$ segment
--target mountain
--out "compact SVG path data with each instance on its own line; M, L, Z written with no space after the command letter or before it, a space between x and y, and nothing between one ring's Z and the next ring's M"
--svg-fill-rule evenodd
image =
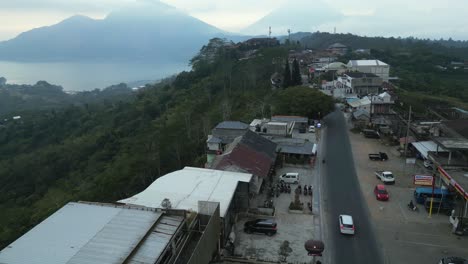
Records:
M182 12L175 8L158 1L139 1L130 4L126 7L111 13L104 19L93 19L83 16L74 16L52 26L38 28L23 33L11 40L0 42L0 60L33 61L84 61L109 60L156 61L160 62L171 61L186 61L190 58L212 37L226 37L227 33Z
M245 34L266 34L271 25L273 35L286 35L289 28L292 32L304 31L307 32L314 32L328 24L331 31L333 28L333 24L343 19L344 17L341 13L321 1L297 0L293 1L289 1L283 5L268 14L253 24L240 31Z

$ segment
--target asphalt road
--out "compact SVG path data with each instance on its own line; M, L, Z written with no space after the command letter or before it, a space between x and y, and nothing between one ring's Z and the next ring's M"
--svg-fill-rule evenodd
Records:
M325 247L331 263L338 264L346 263L347 264L378 264L383 263L380 248L377 244L376 236L371 225L369 213L361 192L357 178L345 121L342 113L338 110L325 117L326 133L324 139L325 140L321 156L326 159L325 164L322 164L323 198L324 223L326 230L326 242L331 244ZM355 236L343 235L339 232L339 227L338 216L341 214L348 214L352 216L356 227L356 232Z

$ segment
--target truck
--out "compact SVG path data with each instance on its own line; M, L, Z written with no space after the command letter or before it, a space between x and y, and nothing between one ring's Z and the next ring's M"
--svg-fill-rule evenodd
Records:
M374 153L368 154L370 160L379 161L384 161L388 160L388 158L387 154L383 152L378 152L380 153Z
M380 135L379 132L375 131L376 130L367 129L363 129L362 132L364 136L365 137L367 138L371 138L380 139Z
M380 180L385 184L393 184L395 183L395 179L393 173L390 171L375 171L376 178Z

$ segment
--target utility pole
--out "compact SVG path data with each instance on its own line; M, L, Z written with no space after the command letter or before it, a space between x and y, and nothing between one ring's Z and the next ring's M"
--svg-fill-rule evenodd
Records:
M407 157L406 156L408 145L408 140L410 127L411 117L412 109L411 104L409 108L409 113L407 125L407 129L406 133L405 142L404 154L405 158ZM406 162L406 161L405 159L405 164Z
M271 26L269 26L269 38L271 38L271 32L272 34L271 27Z
M290 29L286 30L288 31L288 35L289 43L291 43L291 40L290 36L291 30Z

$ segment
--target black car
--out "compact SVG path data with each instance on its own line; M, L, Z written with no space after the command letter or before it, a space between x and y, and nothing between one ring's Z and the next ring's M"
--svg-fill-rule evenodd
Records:
M277 230L277 224L274 220L270 219L255 219L257 220L247 221L244 225L244 231L247 233L263 233L269 236L276 234Z
M446 258L442 258L439 262L439 264L468 264L468 260L464 259L465 258L455 257L444 257Z

